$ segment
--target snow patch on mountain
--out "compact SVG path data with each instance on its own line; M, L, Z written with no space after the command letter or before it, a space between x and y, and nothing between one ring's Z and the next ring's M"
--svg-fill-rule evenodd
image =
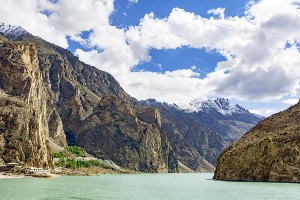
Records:
M187 112L200 112L200 111L208 113L213 112L217 112L222 114L223 115L229 115L238 114L249 113L249 111L238 105L239 104L235 105L231 104L228 99L222 98L218 98L214 100L201 101L195 100L194 100L187 106L186 111Z
M5 36L11 39L17 39L24 36L33 36L33 35L26 31L26 30L19 26L14 26L0 22L0 33L1 33Z

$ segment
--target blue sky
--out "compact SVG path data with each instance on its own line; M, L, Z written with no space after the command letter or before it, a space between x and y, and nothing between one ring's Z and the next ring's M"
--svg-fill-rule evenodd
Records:
M120 27L126 27L132 25L138 25L141 18L147 13L153 12L157 17L162 18L168 17L171 12L173 8L179 8L183 9L188 12L191 12L199 14L204 17L210 17L207 13L208 10L220 7L226 8L225 14L230 16L243 15L247 1L243 0L192 0L188 1L180 0L166 0L162 1L156 0L139 0L138 3L128 3L128 0L116 0L115 3L116 11L111 15L112 25Z
M207 14L207 11L219 7L226 8L225 13L228 16L242 16L244 12L247 1L243 0L234 0L230 1L218 0L194 0L190 1L176 0L166 0L162 1L156 0L152 1L146 0L140 0L136 3L131 3L127 0L116 0L114 3L115 9L110 17L111 25L121 28L125 28L138 25L140 21L146 13L154 13L159 18L165 18L169 16L173 8L181 8L188 12L196 13L204 17L211 17L211 14ZM218 62L226 60L223 56L217 52L209 52L203 48L199 49L184 46L182 47L170 50L166 49L159 50L155 49L150 49L149 54L152 59L148 62L141 62L132 69L133 72L138 71L163 72L181 69L186 69L194 66L198 67L196 71L200 73L199 78L204 78L209 73L213 71ZM76 49L80 48L83 49L88 50L80 44L69 39L68 41L69 45L68 49L74 53ZM87 38L90 32L85 32L81 33L82 38Z
M21 0L1 0L0 19L5 23L21 26L33 34L68 49L85 62L112 74L129 94L139 99L155 98L159 101L184 105L195 99L203 100L220 97L229 98L233 103L237 103L256 113L266 116L284 109L297 102L300 96L300 54L299 50L300 32L300 0L262 0L258 1L232 0L167 0L161 1L153 0Z

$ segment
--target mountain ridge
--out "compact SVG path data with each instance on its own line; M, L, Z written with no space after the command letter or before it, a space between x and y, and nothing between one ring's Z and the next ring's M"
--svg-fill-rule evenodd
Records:
M190 103L189 104L187 109L186 107L186 112L197 112L201 111L205 112L209 112L212 110L218 112L223 115L230 115L239 113L241 114L246 113L250 113L249 111L239 105L238 104L234 105L230 103L229 99L221 98L216 98L218 99L213 99L204 101L194 100Z
M274 114L262 121L247 133L239 140L224 150L218 159L216 170L214 175L214 179L223 180L256 181L289 182L300 182L300 161L299 157L300 141L300 125L299 121L300 117L300 99L297 104L281 112Z
M214 100L200 101L194 100L194 102L190 104L190 108L185 107L181 107L175 104L169 104L165 102L158 102L154 99L149 99L140 101L145 105L152 106L165 109L170 111L176 113L180 112L188 114L199 121L205 126L214 132L220 134L227 143L227 145L233 142L238 139L260 121L264 119L263 115L260 117L254 114L242 107L238 105L232 105L228 99L220 98Z

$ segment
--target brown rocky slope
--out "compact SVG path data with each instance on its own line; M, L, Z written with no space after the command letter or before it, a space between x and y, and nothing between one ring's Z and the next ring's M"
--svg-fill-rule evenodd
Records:
M214 175L214 179L223 180L259 181L290 182L300 182L300 101L296 105L291 107L286 110L271 116L260 123L235 143L229 147L222 153L218 159L216 170Z
M0 117L0 163L18 162L22 165L44 167L52 166L52 159L50 153L50 144L56 144L61 146L70 145L79 145L88 149L89 153L100 158L111 159L121 166L135 170L139 170L147 172L178 172L178 166L177 159L173 151L160 127L159 113L143 108L134 108L130 103L128 95L111 75L81 62L68 51L35 37L18 38L18 41L13 41L1 36L0 81L1 94L0 105L1 112ZM88 121L96 117L100 117L95 121Z
M225 143L221 137L221 136L213 132L203 125L193 114L187 113L175 108L175 107L166 103L162 103L158 102L153 99L149 99L145 101L140 101L144 105L149 105L155 107L159 109L161 113L162 123L162 130L166 133L167 137L177 156L179 161L193 170L199 172L210 172L214 171L214 166L219 155L224 148Z

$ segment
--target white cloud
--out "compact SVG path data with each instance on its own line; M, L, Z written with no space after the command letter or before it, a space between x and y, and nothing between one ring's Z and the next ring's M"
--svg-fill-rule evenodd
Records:
M297 99L287 99L282 101L283 103L293 105L299 102L299 101L298 97Z
M165 73L166 75L172 77L190 78L198 77L200 74L190 69L179 69L181 70L167 71Z
M250 112L256 114L267 117L278 112L278 110L270 109L259 109L255 110L249 110Z
M135 94L135 97L139 99L145 99L151 97L156 99L159 101L174 102L178 102L178 104L186 103L188 99L193 99L198 98L199 94L205 96L209 95L204 91L199 91L199 88L202 88L200 79L194 78L188 78L192 74L188 72L188 75L183 75L180 73L177 74L177 76L171 73L172 75L163 74L152 72L137 72L133 73L129 73L126 80L130 84L124 84L124 88L130 94ZM150 92L151 96L148 96Z
M111 13L112 13L114 9L113 0L83 0L85 1L79 0L57 0L59 1L55 4L56 8L51 10L52 12L50 16L48 17L51 25L62 31L67 35L72 35L81 32L85 30L90 30L103 25L109 25L109 17Z
M173 9L169 17L162 19L158 19L152 14L145 16L139 26L131 27L127 33L130 44L139 44L141 49L155 48L160 49L166 48L173 49L184 46L188 46L196 48L204 48L217 51L227 58L226 61L218 63L217 68L204 79L199 81L204 88L189 88L194 91L205 90L211 90L211 94L239 99L258 100L278 99L290 94L295 95L299 88L300 72L300 53L296 46L295 42L299 42L300 36L300 15L298 6L293 3L296 1L264 0L256 4L252 3L246 13L246 17L222 17L223 9L218 9L210 10L209 13L221 15L221 19L210 18L208 19L185 11L181 9ZM285 48L287 41L291 44L291 48ZM265 17L262 13L268 13ZM225 74L224 71L230 72Z
M194 65L190 68L193 70L197 70L197 66Z
M218 16L222 19L226 18L225 17L225 13L224 15L225 9L226 8L215 8L217 9L212 9L208 10L208 12L206 13L211 14Z

